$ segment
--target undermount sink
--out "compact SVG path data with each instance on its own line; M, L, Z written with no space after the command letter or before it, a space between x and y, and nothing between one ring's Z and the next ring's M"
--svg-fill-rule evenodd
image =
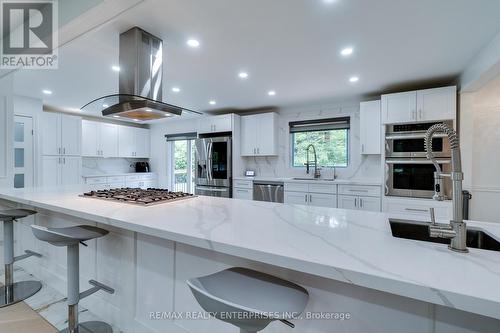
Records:
M432 238L429 234L429 223L391 219L389 220L393 237L402 238L435 243L450 244L450 240L439 238ZM474 229L467 229L467 247L500 252L500 242L499 242L488 234L482 231Z
M296 177L297 178L291 178L294 180L313 181L335 181L335 179L331 178L306 178Z

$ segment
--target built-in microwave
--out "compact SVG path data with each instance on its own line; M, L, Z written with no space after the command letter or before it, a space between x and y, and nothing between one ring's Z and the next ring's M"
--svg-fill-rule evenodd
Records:
M385 194L388 196L394 196L420 198L432 198L434 194L434 177L435 167L430 160L423 158L386 158L385 169ZM437 160L443 172L446 173L451 173L451 160L448 158L438 158ZM446 198L451 198L452 190L451 180L446 177L443 181L443 192Z
M424 146L426 130L436 123L416 123L414 124L403 124L387 125L386 129L385 148L385 156L391 158L426 158L425 145ZM445 134L435 134L432 141L434 156L441 158L449 158L451 155L449 141ZM453 127L452 121L444 122Z

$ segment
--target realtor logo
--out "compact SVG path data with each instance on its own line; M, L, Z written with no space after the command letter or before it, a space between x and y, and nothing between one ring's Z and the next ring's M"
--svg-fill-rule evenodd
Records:
M34 0L30 1L12 0L1 0L2 34L0 68L49 69L53 69L57 68L57 55L54 49L57 39L57 0Z

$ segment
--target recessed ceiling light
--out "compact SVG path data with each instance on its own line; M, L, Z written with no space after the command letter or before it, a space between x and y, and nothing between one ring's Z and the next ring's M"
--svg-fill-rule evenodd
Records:
M359 81L359 77L355 76L352 77L348 80L352 83L358 82Z
M249 76L247 72L241 72L237 75L242 79L245 79L249 77L247 76Z
M210 103L208 104L212 105L216 105L216 101L214 100L212 100L208 102Z
M103 104L102 106L103 108L107 108L110 106L107 104Z
M323 0L323 2L329 4L337 2L337 0Z
M172 90L172 92L177 93L178 93L182 90L181 89L177 87L173 87Z
M196 48L200 46L200 42L198 40L194 39L189 39L188 41L187 39L187 44L189 47Z
M114 65L110 68L114 71L119 72L120 71L120 67L116 65Z
M45 89L41 91L43 92L41 93L48 95L52 95L53 92L50 90Z
M276 92L272 90L268 92L268 95L271 96L275 96L276 94Z
M342 49L340 53L341 53L341 55L345 57L349 56L353 54L353 49L352 47L349 47Z

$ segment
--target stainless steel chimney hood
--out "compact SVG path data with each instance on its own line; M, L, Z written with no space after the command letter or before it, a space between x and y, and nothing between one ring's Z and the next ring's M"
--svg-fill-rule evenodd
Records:
M139 122L148 122L172 116L178 116L185 112L201 114L195 111L162 102L163 48L163 41L138 27L134 27L120 35L119 63L120 67L119 78L119 93L99 98L83 106L80 110L93 112L102 111L103 116Z

